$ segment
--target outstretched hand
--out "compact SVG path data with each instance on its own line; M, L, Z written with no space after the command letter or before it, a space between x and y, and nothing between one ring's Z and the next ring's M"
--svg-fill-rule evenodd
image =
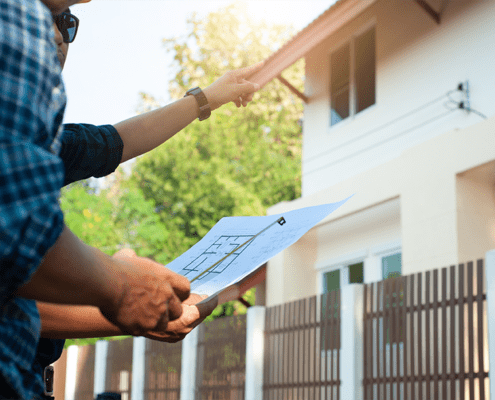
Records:
M226 73L220 78L203 90L204 93L207 98L212 111L229 102L234 102L237 107L246 106L253 98L254 93L260 89L260 86L256 83L247 80L245 79L261 69L264 63L263 61L258 63L238 70L233 70Z

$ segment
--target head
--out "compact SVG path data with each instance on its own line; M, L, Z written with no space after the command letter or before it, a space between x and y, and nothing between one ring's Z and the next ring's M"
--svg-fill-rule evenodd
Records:
M77 32L78 21L76 17L71 14L70 9L67 9L58 15L54 15L54 22L53 27L55 35L55 43L57 47L57 55L62 68L63 69L68 54L69 46L69 42L73 41Z
M92 0L42 0L42 1L50 10L53 15L57 15L61 13L62 11L75 4L80 3L87 3L91 1Z

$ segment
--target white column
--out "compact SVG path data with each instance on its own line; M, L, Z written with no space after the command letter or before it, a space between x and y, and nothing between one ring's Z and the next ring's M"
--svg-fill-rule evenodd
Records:
M340 392L341 396L341 400L363 400L363 388L362 384L363 376L363 307L364 287L360 284L352 284L341 288L341 336L340 371L341 387Z
M78 346L72 345L67 348L66 380L65 387L65 400L74 400L75 394L77 374Z
M495 250L492 250L486 253L485 262L486 292L487 308L488 336L489 364L490 369L495 370L495 293ZM490 398L495 399L495 379L489 379L490 389Z
M133 337L133 347L132 370L132 383L131 396L132 400L144 400L145 378L145 361L146 341L146 337Z
M368 283L377 282L383 280L383 276L381 266L381 260L379 256L372 254L365 258L364 263L364 283Z
M199 327L195 327L185 338L182 343L182 352L181 377L180 400L195 400L196 375L197 353Z
M108 349L108 341L97 341L95 345L95 357L94 380L94 388L93 390L94 394L93 399L99 394L105 392L106 368Z
M259 400L263 398L263 373L264 351L265 311L265 307L259 306L249 307L247 314L246 351L245 393L245 400Z

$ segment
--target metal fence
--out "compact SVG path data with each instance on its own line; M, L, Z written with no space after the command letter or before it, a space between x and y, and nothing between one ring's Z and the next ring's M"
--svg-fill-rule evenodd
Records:
M182 347L182 342L174 343L167 343L150 340L146 340L145 360L145 376L144 399L149 400L180 400L181 369Z
M245 376L246 342L246 315L222 318L200 325L198 334L197 367L196 400L244 400Z
M130 400L131 395L132 369L133 345L133 338L128 338L121 340L116 340L108 342L108 349L106 367L105 391L110 392L121 393L122 400Z
M265 348L263 398L267 400L289 400L310 399L321 400L325 399L336 400L340 399L340 373L339 369L340 355L340 291L336 290L318 297L313 297L285 304L267 308L266 312L265 333Z
M337 290L326 294L266 308L264 336L263 382L256 382L258 390L263 390L263 400L340 400L341 384L361 385L361 378L342 377L341 364L344 369L349 367L348 357L355 357L363 374L362 385L364 400L484 400L489 398L487 314L484 261L479 259L476 264L468 263L364 285L364 291ZM243 400L245 395L247 317L243 315L223 318L199 325L196 340L188 344L188 354L196 351L196 380L187 383L196 400ZM170 344L146 340L141 350L135 349L142 362L136 377L136 390L143 393L142 398L150 400L180 400L183 343ZM122 393L122 400L131 400L133 338L108 342L104 391ZM95 358L95 346L83 346L78 349L75 400L89 400L93 398ZM346 313L342 321L342 291L346 300L351 300L350 293L360 293L357 303L363 305L363 313ZM356 335L352 342L341 340L341 330L357 319L363 324L355 324Z
M487 367L488 355L486 309L483 260L478 261L475 269L471 263L396 278L364 286L364 399L420 400L424 399L483 400L487 398L488 388L488 374Z
M93 400L94 396L93 392L94 384L95 347L95 345L86 345L78 348L78 354L76 374L75 391L74 400Z

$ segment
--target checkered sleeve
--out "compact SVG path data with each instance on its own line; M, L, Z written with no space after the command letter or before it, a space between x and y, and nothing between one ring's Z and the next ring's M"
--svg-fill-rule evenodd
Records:
M55 243L63 228L63 215L57 202L64 178L64 167L59 155L61 126L66 100L57 58L52 26L53 20L47 8L38 0L0 0L0 237L0 307L18 287L29 280L50 247Z

